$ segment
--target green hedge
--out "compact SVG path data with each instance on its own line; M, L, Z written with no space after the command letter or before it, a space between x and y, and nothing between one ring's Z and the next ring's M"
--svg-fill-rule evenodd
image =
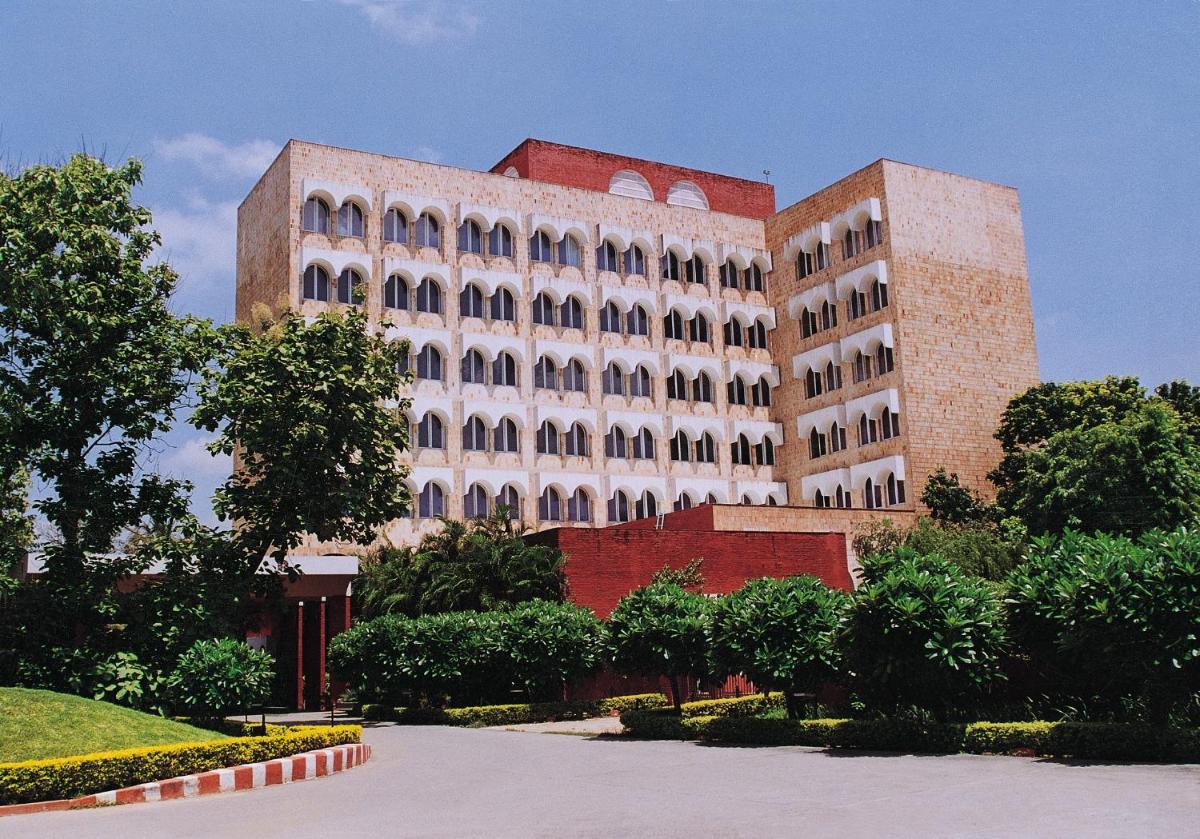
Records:
M0 764L0 805L71 798L189 774L268 760L343 744L361 742L361 726L304 727L262 737L245 737L197 743L184 743L96 753L70 757Z
M682 704L681 709L683 717L712 716L756 716L766 711L784 707L784 695L780 692L773 692L768 695L752 694L740 697L696 701Z
M659 739L700 739L733 743L936 753L1019 754L1089 759L1200 762L1200 730L1122 724L1057 722L993 723L923 723L896 719L846 720L833 719L813 720L770 719L740 716L707 716L684 718L669 712L631 711L620 718L631 736Z
M566 702L515 704L454 708L389 708L379 705L363 705L363 716L368 719L386 719L409 725L445 725L469 727L479 727L526 724L565 720L576 720L639 709L663 707L669 704L662 694L653 693L613 697L597 700L582 700Z

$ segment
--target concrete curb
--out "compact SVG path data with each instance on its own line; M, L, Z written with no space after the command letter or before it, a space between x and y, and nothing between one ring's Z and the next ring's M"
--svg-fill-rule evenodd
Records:
M77 798L0 806L0 817L32 813L175 799L251 789L311 779L350 769L367 761L371 753L371 746L362 743L341 745L263 762L215 770L98 793Z

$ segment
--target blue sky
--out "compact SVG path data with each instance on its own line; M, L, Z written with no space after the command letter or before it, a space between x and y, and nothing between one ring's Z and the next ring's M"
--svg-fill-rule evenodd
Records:
M292 0L194 3L9 1L4 4L0 76L0 154L7 166L59 160L84 146L114 161L136 155L147 162L141 200L153 209L168 257L183 275L178 308L223 321L233 316L234 208L282 143L292 137L485 169L528 135L753 178L770 168L781 208L882 156L1017 186L1021 194L1042 376L1050 381L1133 373L1150 385L1179 376L1200 383L1200 276L1196 256L1200 209L1200 1L1168 0L1153 3L777 2L509 2L502 0ZM201 502L228 471L228 462L208 458L198 434L180 431L160 459L163 469L195 480Z

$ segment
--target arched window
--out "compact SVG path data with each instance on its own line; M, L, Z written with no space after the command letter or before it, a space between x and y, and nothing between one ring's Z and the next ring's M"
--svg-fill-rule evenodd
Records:
M435 278L426 276L418 285L416 297L416 307L418 312L424 312L434 314L442 314L442 290Z
M836 327L838 322L836 305L827 300L822 303L820 311L820 322L822 331Z
M875 367L877 375L882 375L893 371L894 367L893 348L884 346L881 342L875 353Z
M868 249L874 247L882 242L882 233L881 220L877 220L871 219L866 222L864 233L865 242Z
M492 369L492 385L516 387L518 383L517 378L517 363L513 355L506 351L502 351L493 362Z
M409 310L409 285L403 276L394 273L386 279L384 287L384 308L403 310Z
M551 298L546 292L540 292L534 299L532 303L532 319L535 324L540 324L549 326L553 326L555 321L554 315L556 307Z
M818 321L816 313L806 307L802 312L800 316L800 320L801 334L802 338L808 338L815 334L819 331Z
M536 436L536 450L538 454L560 455L560 435L557 427L552 420L546 420L539 427Z
M814 254L803 250L798 253L796 263L796 273L798 279L803 279L814 273Z
M624 395L624 374L615 362L610 362L602 374L602 393L610 395Z
M482 353L476 349L469 349L462 359L461 368L462 384L486 384L486 364Z
M303 279L304 283L303 293L304 299L325 302L329 302L329 276L325 269L318 265L310 265L305 270Z
M842 385L842 379L840 367L834 365L831 361L827 363L825 371L825 384L828 391L840 389Z
M856 238L855 233L852 229L847 228L842 240L843 250L843 258L848 259L856 255L858 251L856 247Z
M891 411L888 407L884 407L881 417L881 428L884 439L899 436L900 432L900 427L899 414Z
M903 480L897 480L894 473L889 473L887 480L887 497L889 506L905 503L905 489Z
M362 209L355 203L347 201L339 208L337 216L337 236L364 238L364 218Z
M753 506L754 503L751 497L747 494L742 494L740 501L741 506Z
M482 452L487 450L487 428L482 418L478 416L471 416L463 426L462 445L464 451L471 451Z
M329 232L330 213L329 206L320 197L311 197L304 202L302 213L302 227L304 231L325 234Z
M872 366L870 357L860 351L856 351L852 364L852 376L854 383L859 383L872 377Z
M830 425L829 433L830 447L832 452L838 452L847 448L846 428L841 426L836 421Z
M691 495L685 491L680 493L673 505L673 510L678 511L687 510L693 508L693 501Z
M875 485L869 477L865 482L864 487L864 506L868 509L875 509L882 506L882 501L881 488Z
M383 227L383 235L384 241L407 245L409 231L408 220L404 213L396 208L391 208L385 213Z
M444 426L441 419L435 414L431 412L424 415L418 424L417 444L419 448L438 449L445 448Z
M572 294L564 300L560 308L560 326L564 328L583 329L584 325L583 311L583 307L579 299Z
M732 463L735 465L752 465L751 454L751 446L749 440L745 434L739 434L735 442L731 444Z
M858 436L859 434L859 445L862 446L877 442L877 424L864 413L860 418Z
M440 381L443 379L442 360L442 355L439 349L431 344L425 344L417 355L417 372L416 377L420 379Z
M653 460L656 455L655 439L652 430L647 427L643 427L638 433L634 435L632 442L632 458L639 459Z
M888 296L887 285L877 280L872 283L871 289L872 311L878 311L888 306Z
M428 213L422 213L417 220L415 226L415 244L419 247L440 248L440 226L437 218Z
M823 388L822 377L820 373L811 367L806 373L805 378L805 382L806 398L813 398L819 395L823 392Z
M608 501L608 520L612 523L622 523L630 520L630 505L628 497L625 492L618 490L614 494Z
M488 232L488 254L494 257L499 256L513 258L513 235L511 231L506 225L499 223Z
M667 251L661 258L661 275L662 279L679 281L681 276L680 261L678 255L672 251Z
M649 369L644 365L639 364L630 375L629 380L629 392L632 397L653 397L653 388L651 375Z
M747 405L747 391L743 380L740 376L736 375L727 383L727 398L729 403L735 405Z
M539 499L538 511L539 519L543 521L562 521L562 499L560 493L553 487L547 487L543 492Z
M685 263L686 282L694 284L706 284L705 264L703 259L699 254L695 254Z
M653 195L650 185L643 176L632 170L620 170L614 174L610 180L609 193L644 200L653 200Z
M534 367L534 388L541 389L558 390L558 377L557 368L553 360L545 355L539 358Z
M666 338L671 339L683 340L685 336L684 320L681 314L678 310L672 309L664 318L664 334Z
M752 263L745 269L744 276L744 284L747 291L765 292L765 285L761 268L757 263Z
M691 442L684 429L680 429L671 437L670 450L670 460L678 462L688 462L691 460L692 450Z
M497 510L503 512L506 518L513 519L520 519L522 514L522 504L519 491L516 486L509 484L502 487L495 500Z
M710 339L710 331L708 318L702 312L697 312L693 318L689 321L689 340L692 342L705 343L709 343Z
M587 388L587 382L586 371L582 363L577 359L572 359L563 370L563 389L568 391L581 392L586 392Z
M707 210L709 206L706 196L700 187L692 181L682 180L673 184L668 190L665 202L670 205L688 207Z
M514 420L506 417L500 420L493 433L493 445L494 451L502 453L519 453L519 430Z
M479 224L473 220L469 219L458 226L458 248L459 252L479 254L483 254L483 237L482 230Z
M657 499L649 490L645 490L636 503L636 518L645 518L657 516Z
M685 400L688 398L688 390L686 377L682 370L676 369L669 376L667 382L667 393L668 399Z
M592 505L590 496L584 488L580 487L568 498L567 509L567 520L573 522L588 522L592 520Z
M720 503L715 495L715 494L710 492L706 495L705 504L714 505Z
M618 272L618 253L616 247L611 241L605 240L597 247L596 252L597 271L603 271Z
M486 518L489 511L489 497L484 487L477 483L471 485L464 496L464 518Z
M712 403L714 400L714 392L711 378L707 373L702 371L693 382L693 400L699 402Z
M612 458L624 459L628 457L628 441L626 433L618 426L613 426L605 436L605 457Z
M771 407L771 387L770 383L764 375L758 381L752 388L752 400L755 407Z
M823 269L831 263L830 254L830 247L828 243L820 242L816 245L815 258L815 265L817 270Z
M696 461L700 463L716 463L716 445L714 437L708 432L704 432L696 442Z
M531 236L529 244L531 261L547 263L552 262L553 256L553 251L550 239L546 232L539 230Z
M836 489L834 499L835 497L835 506L839 508L850 508L850 494L844 490L841 484L839 484Z
M620 333L621 329L621 316L620 309L614 301L608 301L601 309L599 315L599 328L601 332L616 333Z
M744 335L742 326L738 320L732 318L724 325L724 342L726 346L743 346L744 342Z
M822 491L819 488L815 490L814 497L814 506L818 508L828 507L827 500Z
M481 289L473 284L467 284L460 293L460 317L484 318L484 298Z
M590 454L589 435L587 429L581 422L574 422L565 436L564 445L565 454L569 456L586 457Z
M861 291L853 290L851 292L848 304L849 314L851 320L859 319L867 314L867 308L866 297Z
M565 266L581 267L581 250L579 242L572 234L567 234L558 242L558 263Z
M763 349L767 349L767 327L765 321L760 319L755 321L749 331L749 346L752 348Z
M761 442L755 445L755 450L756 460L759 465L771 466L775 466L775 449L774 444L769 438L764 437Z
M645 255L642 249L636 245L632 245L623 253L623 266L625 275L637 275L644 276L646 272L645 265Z
M649 316L645 309L639 304L632 306L627 316L627 331L629 335L644 336L648 336L649 332Z
M722 287L736 289L739 287L739 272L736 264L728 260L720 266L720 283Z
M809 440L809 450L810 459L817 459L825 455L827 452L825 435L820 433L815 427L810 431Z
M506 288L499 288L490 298L490 315L493 321L515 322L515 300L511 291Z
M441 486L430 480L424 487L419 495L418 514L420 518L425 519L437 517L445 515L445 507L444 492Z

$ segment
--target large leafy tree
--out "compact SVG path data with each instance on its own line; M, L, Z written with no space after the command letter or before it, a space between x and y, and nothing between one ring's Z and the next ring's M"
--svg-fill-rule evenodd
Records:
M688 592L675 583L659 582L638 589L625 596L615 607L608 620L608 653L615 669L624 674L667 677L675 710L680 712L682 700L680 677L706 674L708 667L707 647L714 601L703 595Z
M815 577L801 576L781 579L763 578L751 581L737 591L721 599L716 607L711 627L711 653L715 672L721 674L743 673L763 690L784 690L789 716L798 716L794 693L813 692L834 677L840 660L836 637L849 598L846 593L830 588Z
M234 542L255 563L267 556L286 568L286 556L309 532L322 541L372 542L382 525L404 514L410 501L404 482L406 471L396 457L408 444L399 391L406 377L399 368L408 347L371 331L364 311L326 312L311 322L291 310L274 319L263 315L255 326L237 325L224 329L219 364L206 370L194 424L217 435L209 449L239 457L236 472L216 493L213 506L218 515L235 523Z
M59 592L55 613L68 625L84 622L123 567L96 559L112 549L120 532L145 520L167 521L186 512L184 485L145 472L141 466L155 440L170 426L194 376L211 356L213 332L206 322L175 316L168 305L178 279L166 263L148 264L160 238L149 226L151 214L132 200L131 193L141 180L141 163L132 160L116 168L81 153L60 167L35 165L12 177L0 176L0 475L9 483L25 469L45 490L33 504L55 530L58 538L44 548L47 584Z
M996 435L1005 452L1002 461L989 477L998 487L997 501L1003 512L1020 517L1032 533L1058 532L1066 527L1134 534L1156 527L1169 528L1190 522L1200 515L1200 447L1192 426L1194 393L1185 383L1174 383L1151 398L1133 377L1111 378L1100 381L1040 385L1011 400Z
M567 592L562 553L555 548L525 543L528 526L511 520L503 509L486 518L464 521L442 518L440 530L427 534L416 548L380 548L365 555L355 591L361 611L367 616L391 613L418 615L461 610L492 610L535 599L561 601Z

